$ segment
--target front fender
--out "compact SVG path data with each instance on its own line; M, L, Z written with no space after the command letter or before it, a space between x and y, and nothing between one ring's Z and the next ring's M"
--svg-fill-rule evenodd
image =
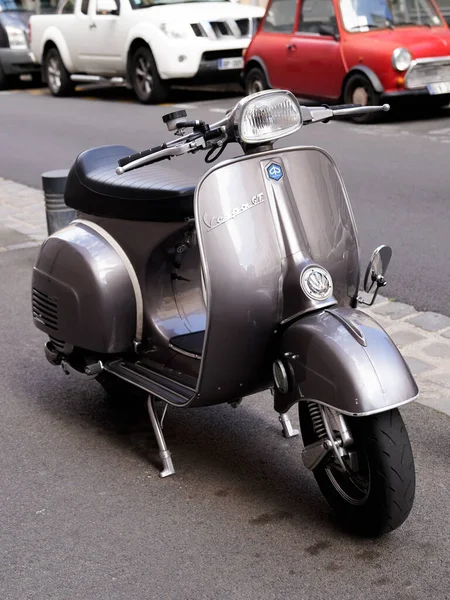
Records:
M278 412L285 412L298 399L313 400L351 416L364 416L393 408L414 400L418 394L418 388L409 368L396 346L384 329L362 311L348 308L335 308L308 315L297 321L284 332L281 342L281 353L291 379L289 394L275 393L275 407Z
M55 44L65 67L69 73L73 73L75 69L71 53L68 45L62 33L55 26L51 26L46 29L42 38L39 54L41 65L43 62L45 45L49 42Z

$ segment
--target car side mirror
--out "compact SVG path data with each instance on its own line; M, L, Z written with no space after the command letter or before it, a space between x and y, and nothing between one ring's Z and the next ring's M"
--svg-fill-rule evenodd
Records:
M117 14L119 13L118 9L118 5L115 0L97 0L96 6L96 10L97 14Z
M332 26L324 24L320 24L319 27L319 34L321 35L330 36L334 38L337 42L340 38L340 37L338 33Z

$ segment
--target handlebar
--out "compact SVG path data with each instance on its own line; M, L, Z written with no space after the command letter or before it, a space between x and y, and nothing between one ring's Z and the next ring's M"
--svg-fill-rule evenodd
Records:
M227 112L226 117L208 127L202 131L196 131L173 140L143 151L124 157L118 161L118 167L115 172L119 175L142 166L187 153L194 153L201 149L213 148L224 146L230 141L239 141L234 134L234 127L226 129L231 122ZM331 107L327 105L312 107L301 106L300 108L304 125L320 122L327 122L334 117L347 116L353 116L389 110L390 106L386 104L379 106L364 106L357 104L343 104ZM183 127L192 126L190 122L184 122ZM217 159L218 153L213 160ZM234 109L229 112L233 113Z

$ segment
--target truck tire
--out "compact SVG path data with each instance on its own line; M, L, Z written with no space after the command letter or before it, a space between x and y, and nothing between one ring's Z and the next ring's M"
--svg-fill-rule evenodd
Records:
M5 90L9 88L9 83L10 83L8 78L4 73L0 64L0 90Z
M169 91L169 86L161 80L152 54L150 50L147 46L142 45L137 48L131 58L129 66L129 80L136 96L139 101L144 104L157 104L163 102L167 98Z
M44 69L47 85L52 95L59 97L70 96L74 91L74 85L70 78L70 76L64 65L60 55L56 47L51 47L46 53L44 57Z

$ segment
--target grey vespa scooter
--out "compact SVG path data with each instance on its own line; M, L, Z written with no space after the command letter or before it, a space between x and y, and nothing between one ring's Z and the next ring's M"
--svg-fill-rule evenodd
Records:
M363 535L374 536L399 528L412 510L415 488L415 469L409 440L398 408L418 397L418 388L405 361L383 328L356 307L361 303L359 251L355 223L342 178L329 154L316 147L273 148L273 142L309 124L390 107L302 107L291 93L274 89L243 98L220 122L186 121L185 110L162 117L176 137L170 142L137 154L122 145L89 149L78 156L67 178L65 203L78 211L78 219L43 242L33 272L32 304L34 324L49 337L44 349L49 362L78 377L98 380L109 392L123 395L144 394L163 465L162 478L175 472L161 429L166 406L185 408L229 403L237 407L243 397L271 388L285 437L296 436L287 412L297 403L304 446L303 462L314 474L324 496L346 526ZM207 162L213 162L230 142L239 142L245 155L216 164L196 184L175 171L153 163L205 149ZM372 304L384 278L392 250L383 245L374 252L365 276L364 291L373 291Z

